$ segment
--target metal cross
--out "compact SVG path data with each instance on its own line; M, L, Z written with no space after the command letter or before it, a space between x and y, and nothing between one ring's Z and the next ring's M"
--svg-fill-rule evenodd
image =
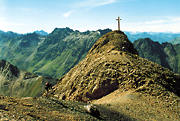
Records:
M119 17L116 19L118 22L118 31L120 31L120 20L123 20L119 18L121 17Z

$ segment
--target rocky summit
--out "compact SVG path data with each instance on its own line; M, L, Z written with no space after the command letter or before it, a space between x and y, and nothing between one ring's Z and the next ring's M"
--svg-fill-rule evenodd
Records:
M114 31L108 33L100 38L94 45L87 54L86 58L68 72L59 82L55 87L55 92L54 96L60 99L76 100L81 101L85 101L85 102L101 98L105 96L118 89L123 91L132 90L138 91L145 92L151 95L161 96L164 95L169 95L169 91L174 93L180 96L179 76L173 73L167 69L162 67L159 65L142 58L138 56L137 52L134 48L132 44L124 33L119 31Z

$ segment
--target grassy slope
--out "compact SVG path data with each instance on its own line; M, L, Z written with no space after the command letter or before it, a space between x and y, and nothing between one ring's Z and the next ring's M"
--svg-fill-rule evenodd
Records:
M90 31L83 32L75 31L71 30L73 29L67 28L56 28L53 32L46 36L41 36L35 33L32 33L19 36L15 37L8 38L9 36L5 32L1 38L1 32L0 35L0 58L8 61L15 65L20 69L39 74L54 77L60 77L66 73L74 66L83 58L84 58L89 49L90 49L96 40L101 36L111 30L107 29L108 30Z
M27 88L26 86L25 89L23 92L22 97L33 97L40 96L43 92L42 80L40 79L32 81L31 81L27 84Z
M22 97L30 97L28 96L35 97L39 96L44 92L44 88L43 86L47 81L54 85L57 81L58 80L47 77L38 76L34 74L22 71L21 71L15 66L14 66L7 62L3 60L1 61L0 62L0 94L3 95L9 96Z
M20 97L30 97L28 96L34 97L39 96L43 93L43 89L44 89L42 85L43 85L41 80L37 80L37 78L25 79L20 79L19 77L19 79L11 81L7 80L1 81L3 80L0 80L1 82L1 87L0 85L1 91L1 95L11 96ZM8 81L9 85L7 85L5 89L3 87ZM2 90L3 89L5 90Z
M93 44L100 36L97 32L91 32L88 34L76 32L65 33L67 34L64 38L60 38L62 33L61 32L53 33L46 39L44 43L42 43L41 47L45 47L47 48L43 51L38 51L34 56L32 60L32 63L34 63L30 69L30 70L34 72L52 76L60 77L70 70L70 69L80 61L91 47ZM38 55L40 52L42 56L43 55L44 56L40 59ZM49 41L57 41L55 42L49 43ZM45 44L48 43L50 44Z

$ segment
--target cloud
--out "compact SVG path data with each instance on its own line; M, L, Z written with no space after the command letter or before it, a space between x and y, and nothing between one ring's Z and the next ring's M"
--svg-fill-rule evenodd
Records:
M98 0L92 0L95 1L94 7L102 6L114 3L117 1L115 0L100 0L96 1Z
M4 17L0 17L0 29L1 29L5 31L10 31L14 29L15 28L19 28L25 25L21 23L18 23L9 21Z
M166 20L154 20L152 21L147 21L143 23L145 24L161 24L166 22Z
M85 8L88 9L92 9L93 8L102 6L110 4L117 2L117 0L83 0L85 1L77 2L74 4L72 6L71 10L68 11L63 14L63 17L66 18L68 18L71 14L72 16L72 13L79 11L80 11Z
M175 17L177 18L171 18L171 21L174 22L179 22L180 21L180 17Z
M79 8L87 7L90 8L98 7L110 4L117 2L117 0L85 0L87 1L80 2L75 4L76 7Z
M66 12L63 14L64 17L67 18L75 11L71 10Z
M180 32L180 17L167 17L167 18L159 20L155 20L142 22L136 23L138 22L134 23L128 23L121 28L123 28L127 31L138 31L142 32L146 31L153 32L173 32L175 33Z

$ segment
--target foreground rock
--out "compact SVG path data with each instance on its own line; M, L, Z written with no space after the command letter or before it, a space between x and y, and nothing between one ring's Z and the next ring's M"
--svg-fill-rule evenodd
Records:
M87 113L91 114L91 115L96 117L99 118L100 118L100 113L97 107L91 104L87 105L84 106L84 107L87 112Z

